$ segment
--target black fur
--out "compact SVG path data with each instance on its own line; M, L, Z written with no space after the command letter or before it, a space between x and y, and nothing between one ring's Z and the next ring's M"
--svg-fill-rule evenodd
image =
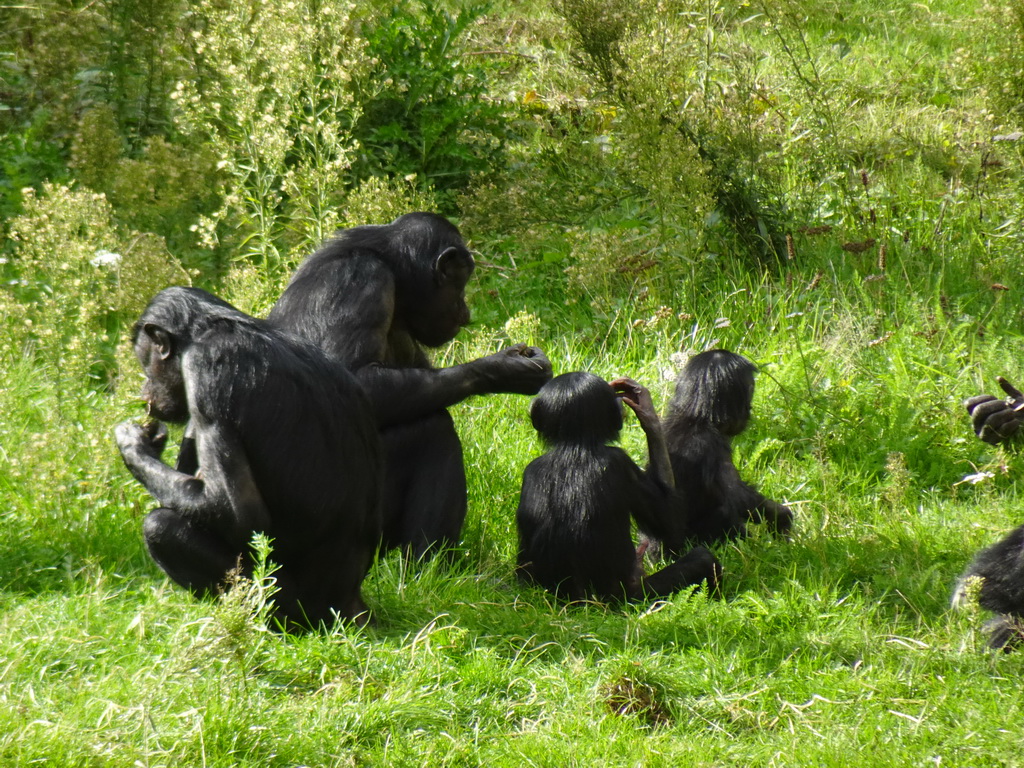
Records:
M621 408L614 390L607 382L589 373L567 373L555 378L541 389L531 408L531 419L549 450L525 468L517 517L519 540L518 571L522 577L540 585L560 597L575 601L595 597L604 601L665 596L684 587L707 581L711 589L717 588L721 570L711 553L701 547L656 574L644 577L631 536L631 517L643 528L664 531L669 528L671 487L638 467L622 449L605 444L617 438L622 424Z
M277 616L288 625L312 626L339 616L352 619L366 612L359 590L380 538L381 447L366 398L349 371L325 358L319 349L239 311L206 292L190 288L171 288L157 294L138 321L134 335L136 350L149 378L143 394L155 410L190 422L177 470L158 460L167 434L129 422L118 427L117 439L127 466L162 505L144 519L144 537L154 559L173 580L201 595L216 591L241 557L244 572L251 568L247 546L255 530L273 538L272 560L278 564Z
M726 350L716 349L692 356L678 376L675 391L664 418L666 438L677 490L677 502L683 509L687 524L685 541L709 544L746 535L746 523L765 520L774 532L785 534L792 528L792 512L785 506L768 499L742 480L732 460L731 440L746 428L750 417L756 367L746 358ZM681 542L667 542L671 551L677 549Z
M433 368L423 348L447 344L470 319L463 292L475 266L456 226L432 213L409 213L389 224L361 226L339 233L301 265L268 317L269 322L307 339L353 371L369 395L385 447L386 487L383 546L404 548L418 556L458 542L466 510L466 484L461 445L447 408L473 395L500 392L534 394L551 376L551 366L539 349L518 345L486 357L444 369Z
M1024 637L1024 525L1012 531L1002 540L978 553L958 581L953 600L955 606L963 606L967 592L967 580L973 577L982 579L977 601L981 607L998 615L985 625L989 635L989 647L1010 650L1018 646Z

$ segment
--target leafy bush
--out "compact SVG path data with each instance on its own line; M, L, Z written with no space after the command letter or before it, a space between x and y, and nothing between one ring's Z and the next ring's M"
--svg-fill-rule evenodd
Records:
M458 38L487 11L485 5L470 5L453 15L432 1L401 0L390 12L373 20L366 34L366 52L373 64L355 83L355 94L361 109L353 131L361 146L352 170L359 179L385 174L400 177L416 177L422 183L443 192L465 187L472 174L493 168L500 158L507 136L505 105L490 92L490 72L481 59L472 60L457 49Z
M1024 0L1006 0L984 4L982 11L982 33L977 40L981 54L977 59L977 71L980 79L985 85L989 102L999 120L1003 120L1016 127L1024 127Z
M11 355L30 354L46 367L61 385L77 392L88 376L105 384L116 372L116 349L123 325L133 322L153 294L167 285L189 283L189 276L171 256L159 237L122 228L114 223L111 206L101 194L48 184L40 195L28 191L23 214L10 224L14 250L12 266L17 277L0 296L0 310L7 318L4 349Z
M348 172L354 143L348 129L355 106L348 83L367 64L350 20L351 7L346 3L312 0L284 3L269 1L205 0L194 5L188 19L190 78L177 84L174 96L180 108L178 128L197 143L208 143L228 181L222 209L201 222L201 230L213 237L224 231L241 258L250 259L270 275L286 272L293 262L323 240L337 225L337 208Z
M555 6L569 25L580 52L575 61L604 91L620 112L613 141L620 153L622 173L650 199L657 226L675 221L684 229L693 229L708 212L730 224L732 239L757 259L773 261L781 254L782 208L778 190L778 168L771 162L768 144L770 112L758 107L757 57L729 34L742 23L725 11L723 4L680 0L670 2L611 0L559 0ZM712 208L704 208L709 195Z

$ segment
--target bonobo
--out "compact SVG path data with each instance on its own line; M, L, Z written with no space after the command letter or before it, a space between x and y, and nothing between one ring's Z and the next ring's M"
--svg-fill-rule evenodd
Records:
M181 449L190 454L175 470L160 460L168 436L163 424L122 423L115 429L116 441L128 469L162 505L146 516L142 532L152 558L175 582L202 596L221 588L229 571L241 562L243 574L252 570L248 547L253 532L263 532L273 539L272 559L277 565L276 617L286 627L311 627L338 617L363 620L367 611L359 590L380 538L381 448L369 404L353 376L341 366L326 359L318 348L249 316L202 290L178 287L157 293L134 327L134 350L147 376L142 392L151 417L164 421L189 423L190 436Z
M664 416L666 441L677 490L677 501L684 511L686 521L685 540L705 544L746 535L746 522L765 521L772 532L787 534L791 529L794 515L787 506L768 499L742 480L732 460L731 439L743 432L749 421L754 390L755 365L742 356L724 349L715 349L698 354L689 359L677 378L675 391ZM667 541L669 551L678 547L677 542Z
M657 538L671 538L678 523L669 505L673 481L659 421L647 389L626 377L609 383L588 372L562 374L545 385L531 405L531 420L549 451L531 462L524 471L517 520L519 543L518 574L567 600L576 601L595 598L608 601L663 597L685 587L706 582L710 591L717 591L721 573L719 562L705 547L698 547L656 573L645 575L629 529L632 517L643 532ZM642 471L622 449L607 444L617 439L623 423L621 402L633 409L647 437L651 468Z
M364 386L376 417L385 449L384 548L401 547L417 557L458 542L467 507L462 447L447 408L473 395L492 393L534 394L551 376L551 364L539 349L519 344L483 358L445 368L433 368L423 348L440 346L452 340L470 318L463 291L474 270L474 261L457 228L443 217L429 213L409 213L388 224L361 226L340 232L301 265L268 316L268 321L321 347L331 359L345 364Z
M958 581L953 596L953 607L963 607L968 604L972 581L980 581L976 592L978 603L981 607L998 615L984 625L989 634L988 644L991 648L1010 650L1018 646L1024 638L1024 525L1012 531L1002 540L978 553Z
M984 626L989 634L988 645L993 648L1010 650L1018 646L1024 638L1024 525L1012 531L1002 540L979 552L957 582L953 597L954 607L963 607L972 591L970 584L977 580L977 598L979 606L998 614ZM969 398L965 403L977 436L986 443L997 444L1017 434L1024 419L1024 395L1002 376L996 379L1007 396L1004 400L987 394Z
M975 432L980 439L991 444L997 444L1011 437L1017 433L1024 418L1024 395L1003 377L997 377L997 381L1007 396L1005 399L999 399L991 395L985 394L969 398L964 404L971 418Z

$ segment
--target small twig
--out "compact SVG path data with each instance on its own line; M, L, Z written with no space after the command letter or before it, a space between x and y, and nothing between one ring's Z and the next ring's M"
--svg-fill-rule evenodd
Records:
M526 59L532 61L536 61L536 57L518 52L498 49L492 50L470 51L464 53L465 56L511 56Z

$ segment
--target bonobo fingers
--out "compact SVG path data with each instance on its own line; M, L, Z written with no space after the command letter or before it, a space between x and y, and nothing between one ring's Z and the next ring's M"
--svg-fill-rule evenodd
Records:
M988 394L977 395L964 401L964 405L968 413L973 416L975 409L981 405L987 403L999 403L1003 402L993 396Z
M152 420L144 425L144 435L158 455L162 453L166 445L168 438L168 430L166 424L157 420Z
M1008 380L1003 377L997 377L997 381L1005 393L1013 400L1015 405L1024 405L1024 393L1016 389Z
M504 349L497 353L481 359L476 362L477 369L485 373L488 384L488 391L532 395L537 393L543 385L552 378L552 367L550 362L539 348L519 344Z
M143 425L136 422L127 421L115 426L115 441L123 455L133 452L144 455L159 458L167 440L167 429L161 422L155 421Z
M995 444L1011 437L1019 430L1021 422L1021 416L1009 408L1001 411L994 413L986 419L978 435L983 441Z
M657 416L649 390L638 382L626 377L619 377L610 382L611 387L627 406L636 413L638 417L642 420Z
M982 395L968 399L965 404L972 418L972 425L978 437L991 444L996 444L1010 437L1019 430L1021 421L1024 417L1024 413L1014 410L1013 405L988 395Z

